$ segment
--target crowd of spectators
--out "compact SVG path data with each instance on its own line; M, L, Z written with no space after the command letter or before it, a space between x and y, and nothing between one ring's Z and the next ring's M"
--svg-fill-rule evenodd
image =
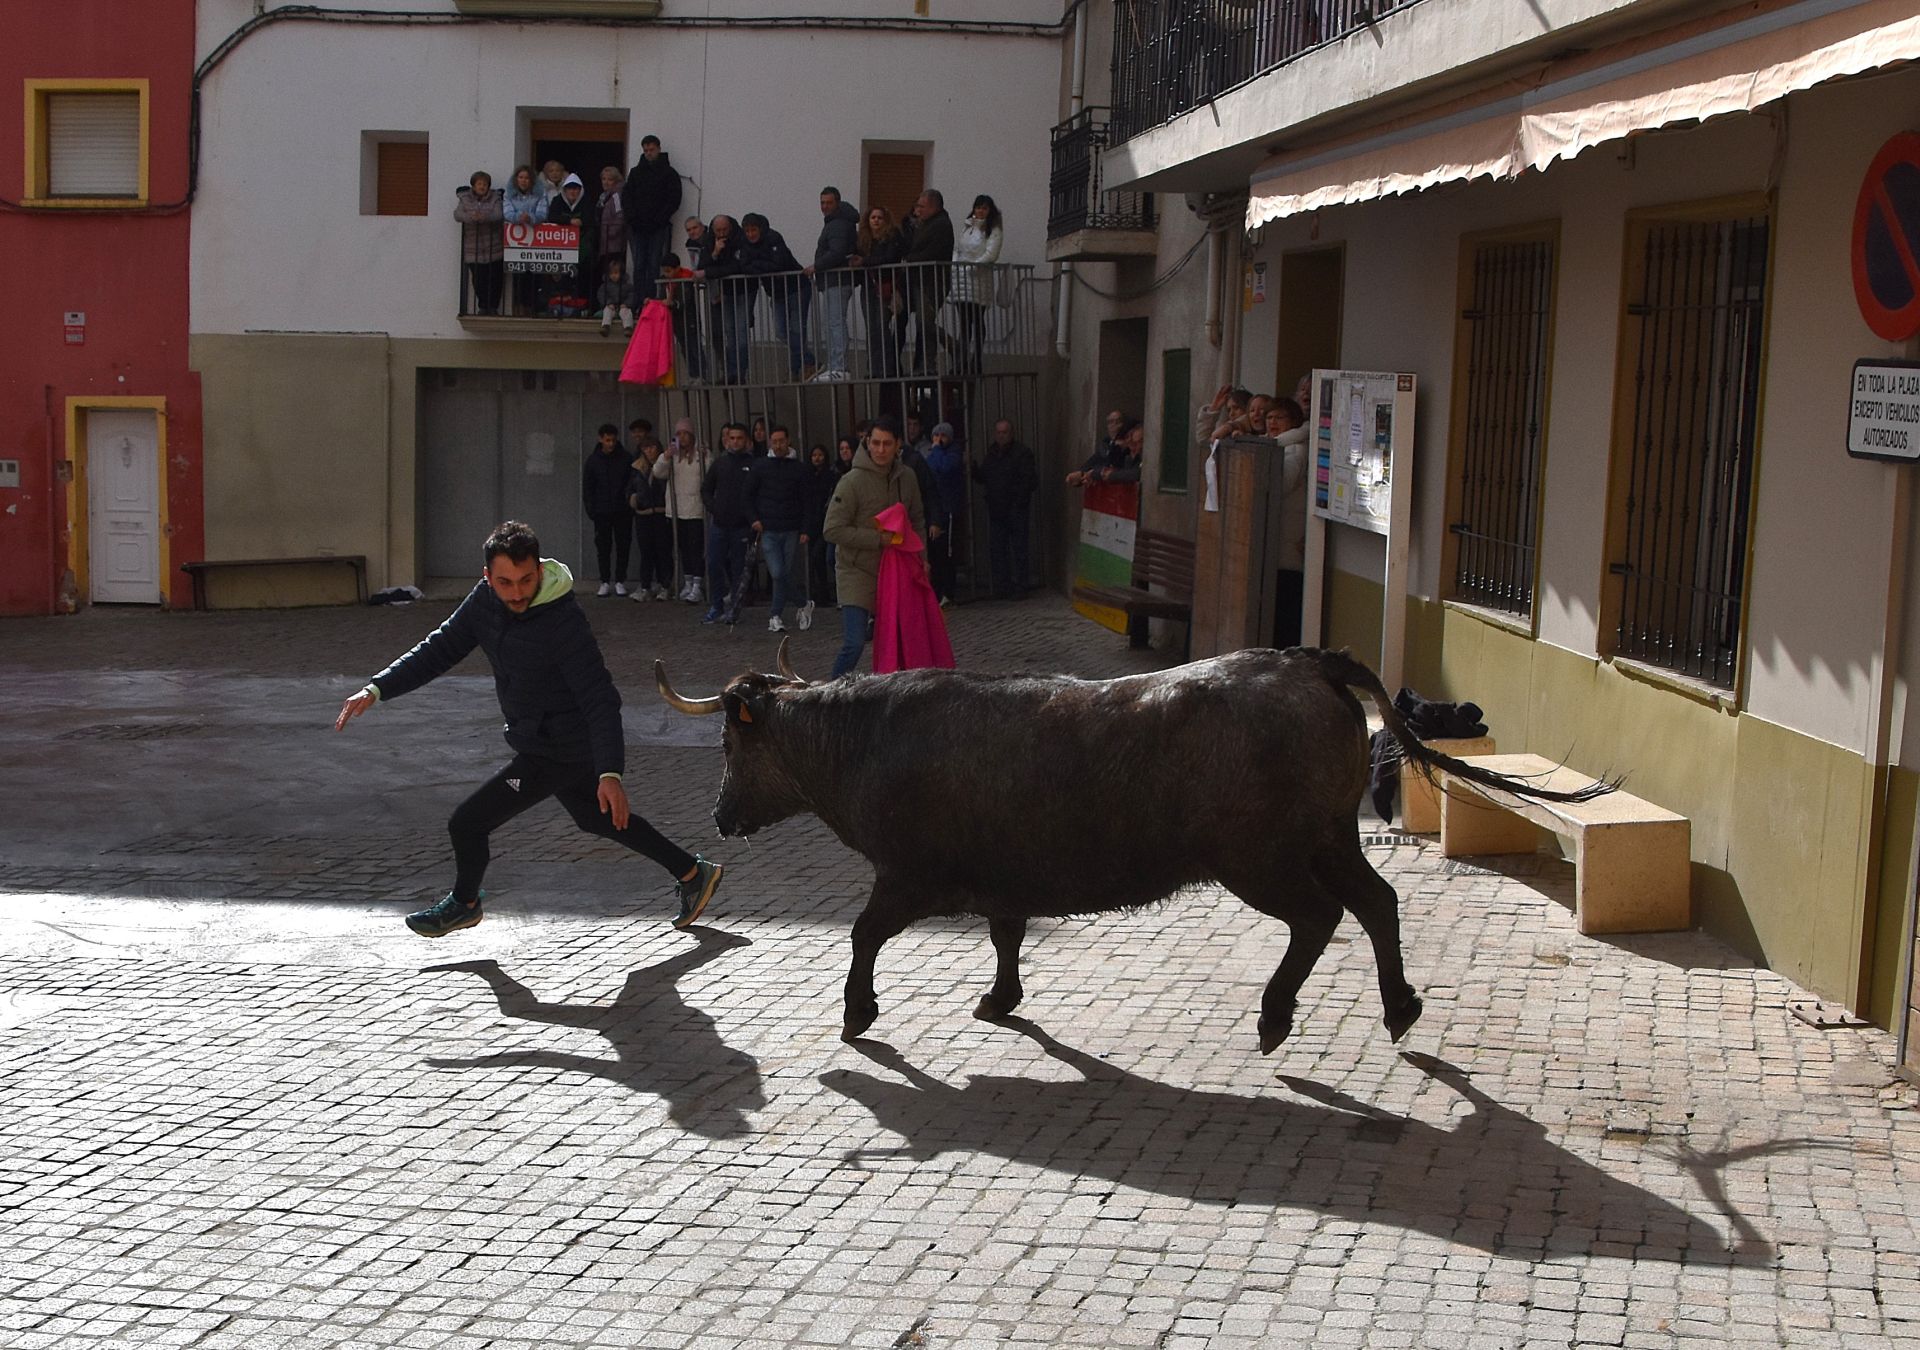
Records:
M994 598L1017 599L1028 589L1032 500L1038 483L1034 451L1016 439L1011 421L998 420L981 455L971 455L945 420L923 431L922 418L909 414L903 427L887 418L863 422L834 441L799 448L785 425L761 417L722 425L718 449L702 443L690 418L681 418L663 443L645 417L630 421L624 442L617 425L603 425L583 464L582 505L593 526L599 596L705 604L704 623L737 622L757 562L765 567L769 631L810 627L818 606L848 606L840 591L850 571L827 521L854 473L878 473L901 494L926 545L928 573L942 608L956 595L956 542L968 525L970 484L979 483L985 495ZM857 594L878 546L861 533L851 562ZM878 466L873 452L876 430L889 442L886 463ZM862 516L840 531L871 532L872 523ZM864 478L850 485L867 494L875 485Z
M976 373L983 368L987 309L1005 298L994 269L1005 237L1002 213L991 196L979 194L957 228L938 189L926 188L903 220L877 204L862 212L831 185L819 191L821 225L808 261L761 211L680 219L681 252L672 249L683 183L657 136L647 135L639 161L625 174L610 166L600 171L597 194L558 161L517 167L503 190L482 170L458 193L454 216L463 226L462 257L478 315L599 316L602 332L631 330L636 312L651 298L671 307L683 381L745 381L754 326L764 312L785 355L789 380L848 381L850 318L857 309L868 337L868 370L875 378L934 373L944 348L956 373ZM579 260L555 273L504 273L504 226L516 223L578 225ZM957 332L948 334L938 322L942 306L950 306ZM810 323L818 308L823 349L816 352Z

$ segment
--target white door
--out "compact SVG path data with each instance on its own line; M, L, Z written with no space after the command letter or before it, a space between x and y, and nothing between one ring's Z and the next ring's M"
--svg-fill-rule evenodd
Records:
M161 597L159 570L159 485L157 413L144 409L120 410L103 409L88 411L86 477L88 486L90 599L95 602L159 604Z

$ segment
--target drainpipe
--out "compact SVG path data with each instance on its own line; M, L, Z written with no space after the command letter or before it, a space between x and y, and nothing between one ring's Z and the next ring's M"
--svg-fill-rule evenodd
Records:
M1075 11L1069 106L1070 117L1076 116L1083 110L1087 43L1087 5L1081 4ZM1073 269L1070 262L1063 261L1058 265L1056 277L1056 319L1055 348L1057 355L1064 359L1069 357Z

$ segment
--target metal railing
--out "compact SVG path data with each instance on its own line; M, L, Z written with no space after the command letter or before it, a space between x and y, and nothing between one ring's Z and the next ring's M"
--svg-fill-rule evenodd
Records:
M1341 39L1415 0L1132 0L1116 4L1112 75L1112 137L1116 143L1163 124L1235 87L1322 45Z
M1153 194L1105 189L1103 181L1103 154L1110 142L1109 108L1090 107L1052 129L1049 192L1048 237L1053 240L1081 230L1151 230L1155 224Z
M649 297L665 301L673 319L676 383L756 386L913 378L959 379L1038 368L1049 328L1044 282L1035 282L1032 266L946 262L852 267L810 277L798 272L661 282L635 298L634 315ZM627 332L620 312L594 308L600 286L590 280L592 263L549 274L501 274L498 263L472 264L473 240L462 238L459 317L510 316L568 324L577 331L605 325L612 341ZM462 232L500 228L465 224Z

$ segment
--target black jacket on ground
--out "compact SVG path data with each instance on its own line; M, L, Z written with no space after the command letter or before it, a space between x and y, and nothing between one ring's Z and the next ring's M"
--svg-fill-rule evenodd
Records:
M588 516L612 516L628 511L627 482L633 456L623 447L616 447L612 453L605 453L596 445L587 455L583 469L583 506Z
M715 457L703 482L702 497L709 521L717 527L732 528L749 526L756 517L752 513L752 474L756 459L750 453L726 451Z
M1018 441L1011 441L1005 447L990 442L981 459L973 465L972 478L982 485L989 512L996 516L1016 516L1025 512L1038 485L1035 455L1031 449Z
M810 470L791 449L785 458L771 455L753 460L750 487L753 516L768 531L801 531L805 520L805 484Z
M651 162L642 157L629 173L620 191L623 211L629 231L657 229L672 222L682 202L681 178L671 164L669 155L663 152Z
M624 770L624 742L620 714L621 701L584 612L570 590L517 616L500 601L484 578L440 627L371 681L384 702L412 691L451 669L478 646L492 667L508 744L517 752L570 764L588 763L601 775Z

